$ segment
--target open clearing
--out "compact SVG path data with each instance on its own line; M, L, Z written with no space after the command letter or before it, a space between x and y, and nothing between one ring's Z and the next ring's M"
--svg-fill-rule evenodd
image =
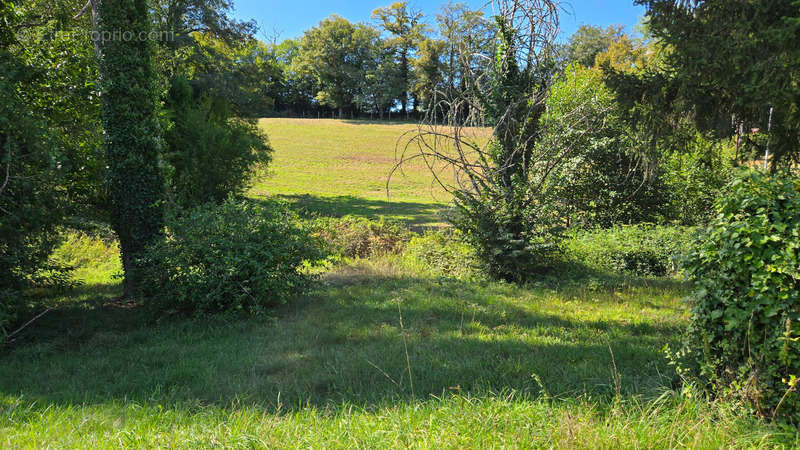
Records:
M58 307L38 321L0 355L0 447L77 447L81 448L166 447L456 448L475 447L648 448L791 447L800 444L797 431L759 423L731 410L675 391L676 377L664 356L663 347L677 344L687 316L681 301L686 289L677 281L610 277L569 280L556 277L525 287L489 282L467 282L414 276L389 258L348 262L325 275L313 293L265 317L243 318L232 316L151 322L138 310L108 303L120 293L117 256L112 248L96 245L81 251L87 257L78 273L87 284L53 302ZM398 135L409 125L368 125L361 123L269 119L262 121L276 149L273 176L256 180L251 195L288 195L309 211L321 214L389 215L417 224L434 224L440 203L432 196L424 169L406 171L407 178L388 201L383 190Z
M374 217L381 215L405 221L417 226L442 225L442 219L439 213L450 197L435 181L429 170L421 160L412 161L403 165L392 177L387 196L387 181L397 162L398 154L408 142L409 133L417 129L416 124L322 119L260 119L260 125L267 133L274 151L274 159L267 173L257 176L250 193L254 196L280 196L302 208L323 214L338 216L350 214ZM450 180L444 172L444 179Z

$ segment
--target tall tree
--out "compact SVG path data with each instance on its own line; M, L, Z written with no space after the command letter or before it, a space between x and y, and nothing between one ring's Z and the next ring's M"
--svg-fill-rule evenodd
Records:
M203 36L221 40L232 46L252 41L257 28L254 21L238 21L232 17L233 5L232 0L150 0L153 30L162 33L163 38L158 41L157 56L159 70L167 81L176 75L188 76L186 68L212 56L198 48L199 44L198 37ZM195 51L185 51L190 48Z
M608 50L611 45L623 36L623 26L619 25L610 25L604 29L600 27L587 25L582 25L578 29L569 39L567 49L567 57L570 62L576 62L586 67L593 67L595 64L595 59L597 55Z
M769 129L769 147L773 167L800 161L800 48L800 11L797 0L637 0L638 4L646 5L649 31L665 45L664 72L632 81L628 86L640 86L644 92L667 94L653 97L664 105L678 111L691 111L696 124L702 129L715 132L719 137L729 137L742 128L761 128L761 135ZM653 86L653 81L661 86Z
M294 61L296 71L310 74L316 79L319 89L316 95L316 102L337 109L341 118L345 108L353 107L362 84L366 76L366 66L372 53L371 47L377 37L377 31L363 24L354 24L339 16L333 15L320 22L318 26L307 31L301 39L299 55Z
M45 71L28 65L13 53L21 46L14 31L25 26L19 10L13 3L5 2L0 5L0 100L0 339L4 338L8 326L21 319L20 314L26 312L32 299L22 293L35 282L46 278L51 269L47 263L51 251L58 241L59 230L65 210L64 193L58 164L64 157L54 131L50 129L51 123L38 111L36 86Z
M443 71L442 75L447 98L453 98L474 87L479 76L488 70L490 62L495 51L495 25L485 18L483 12L479 10L471 10L465 3L448 3L442 7L441 13L436 18L440 34L445 44L442 57Z
M409 95L412 87L411 70L411 60L421 41L426 30L426 26L422 21L423 16L421 12L409 9L407 1L393 3L387 7L379 8L373 11L372 17L379 22L382 28L392 36L386 43L396 50L399 75L398 80L401 92L399 98L403 114L408 114Z
M111 201L111 222L120 242L122 262L125 273L125 295L134 294L138 288L136 278L136 261L146 247L162 235L164 225L162 207L164 183L158 162L160 132L158 122L158 94L156 90L156 74L153 68L153 43L148 37L150 22L147 0L97 0L98 30L105 39L100 42L101 56L99 70L102 94L102 121L105 134L105 146L108 169L108 184Z
M369 47L371 56L365 60L365 77L362 83L356 101L360 108L365 111L376 112L382 120L386 112L390 112L397 98L402 94L398 66L393 50L382 43L376 34Z
M558 151L537 146L542 136L541 118L545 111L552 80L551 51L558 27L559 3L554 0L493 0L497 30L495 57L475 81L476 86L443 99L447 103L444 128L436 111L430 111L400 156L398 167L411 160L422 159L441 186L454 195L455 213L451 218L454 225L476 249L476 253L490 275L512 281L522 281L548 265L556 250L559 219L555 214L554 199L546 190L546 181L571 150L571 146L560 146ZM474 125L483 124L485 117L493 124L488 141L475 135ZM594 119L575 114L573 126L590 127ZM462 115L462 105L469 105L471 113ZM454 174L450 179L441 178L441 173Z
M312 74L305 70L300 70L300 65L294 62L299 58L301 49L299 40L291 39L286 39L276 46L275 52L283 74L283 87L276 101L276 110L281 111L290 111L297 114L315 109L314 97L318 91L316 79Z
M412 88L415 100L419 103L419 108L424 111L431 110L436 97L436 93L442 89L443 75L443 69L442 58L444 54L445 42L441 40L427 39L420 42L419 49L417 56L413 62L414 82Z

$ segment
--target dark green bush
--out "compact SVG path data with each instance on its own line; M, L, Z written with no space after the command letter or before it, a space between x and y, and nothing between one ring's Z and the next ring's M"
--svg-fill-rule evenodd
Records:
M288 301L291 297L306 292L313 278L304 270L305 263L321 260L324 256L313 239L299 226L296 218L283 206L272 204L260 206L228 199L220 205L208 204L167 218L168 233L165 240L151 247L139 265L143 294L150 308L158 312L207 313L241 310L256 313Z
M621 226L605 229L575 231L565 243L565 247L568 258L602 271L610 271L639 276L664 276L674 274L678 267L678 258L689 250L692 229L683 227L658 226L643 224L632 226Z
M60 283L67 278L62 270L51 266L49 256L59 240L58 229L65 213L65 193L59 184L61 173L58 169L58 162L64 157L47 121L38 117L25 92L32 78L38 76L36 71L8 53L6 47L9 43L0 39L0 337L29 311L33 300L24 294L28 288L44 283ZM10 11L6 6L0 12L0 22L13 21L15 14L12 3Z
M167 147L164 157L167 164L167 172L171 195L176 202L183 207L191 207L208 202L222 202L230 194L240 194L245 188L255 165L266 165L271 159L271 150L265 136L254 122L233 117L230 103L211 92L196 94L187 80L179 78L174 80L169 93L167 104L170 120L165 136Z
M462 196L458 192L455 211L449 219L456 229L462 233L464 241L472 246L483 271L492 278L515 282L523 282L531 277L548 271L553 267L559 256L563 230L555 209L546 196L537 196L537 200L527 201L514 195L510 201L502 195L488 194L482 198Z
M381 217L376 220L353 216L346 216L341 218L324 217L315 219L311 225L313 232L324 240L330 252L337 256L351 258L377 256L400 252L413 235L403 224Z
M565 217L585 227L607 227L617 224L628 224L659 221L667 211L669 192L656 162L642 156L641 142L623 116L622 108L615 100L613 92L604 84L602 71L595 69L589 69L572 64L554 85L547 101L548 110L541 120L545 133L538 145L548 152L567 155L561 163L555 166L547 183L563 207ZM576 111L599 120L590 127L576 126Z
M750 172L736 179L716 205L717 214L706 231L700 236L684 267L694 290L690 297L691 314L685 347L676 357L680 372L701 382L717 395L739 397L764 417L780 416L800 423L800 404L795 377L800 376L800 179L786 171L772 176Z
M684 151L665 155L663 165L663 176L670 199L668 217L682 224L695 225L707 223L714 216L714 202L721 194L724 187L730 182L732 174L731 161L733 157L724 144L719 144L699 134L688 142Z

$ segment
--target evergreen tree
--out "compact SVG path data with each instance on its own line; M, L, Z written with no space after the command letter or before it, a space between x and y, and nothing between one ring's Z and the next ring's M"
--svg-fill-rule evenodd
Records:
M773 167L800 161L800 65L800 11L797 0L705 0L689 1L663 0L636 0L647 7L648 28L655 38L664 44L664 71L632 79L619 85L636 95L648 98L651 103L658 102L660 109L669 108L684 115L688 109L700 129L715 132L718 137L728 137L743 129L760 128L762 134L770 128L769 147ZM752 144L766 146L753 139Z

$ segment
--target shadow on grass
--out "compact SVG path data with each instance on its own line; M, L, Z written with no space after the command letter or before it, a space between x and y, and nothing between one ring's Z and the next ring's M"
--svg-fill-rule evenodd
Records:
M419 121L412 118L404 118L392 119L384 118L383 120L376 118L374 119L341 119L342 123L353 125L419 125Z
M585 303L573 298L563 314L553 304L538 306L548 288L521 289L506 285L473 283L356 273L348 281L337 278L322 282L318 291L279 309L274 317L245 318L233 316L155 321L138 309L124 309L108 302L115 285L96 287L96 296L60 308L34 324L23 339L0 355L0 392L42 405L133 401L163 405L214 404L226 408L239 401L276 409L279 397L284 409L347 403L368 407L410 399L411 393L405 349L407 345L416 399L451 391L473 394L513 391L532 397L544 392L563 397L589 395L605 398L614 391L613 369L620 375L620 391L630 394L648 393L664 387L669 370L660 351L665 344L676 341L680 324L666 317L635 322L599 314L579 319L581 309L600 310L619 307L611 288Z
M398 218L409 224L412 228L421 229L441 225L444 219L438 214L445 208L441 205L428 203L387 201L366 199L353 196L336 196L328 197L303 194L301 195L280 195L274 196L288 202L301 216L308 217L320 216L331 217L339 217L350 215L372 218L383 216Z

